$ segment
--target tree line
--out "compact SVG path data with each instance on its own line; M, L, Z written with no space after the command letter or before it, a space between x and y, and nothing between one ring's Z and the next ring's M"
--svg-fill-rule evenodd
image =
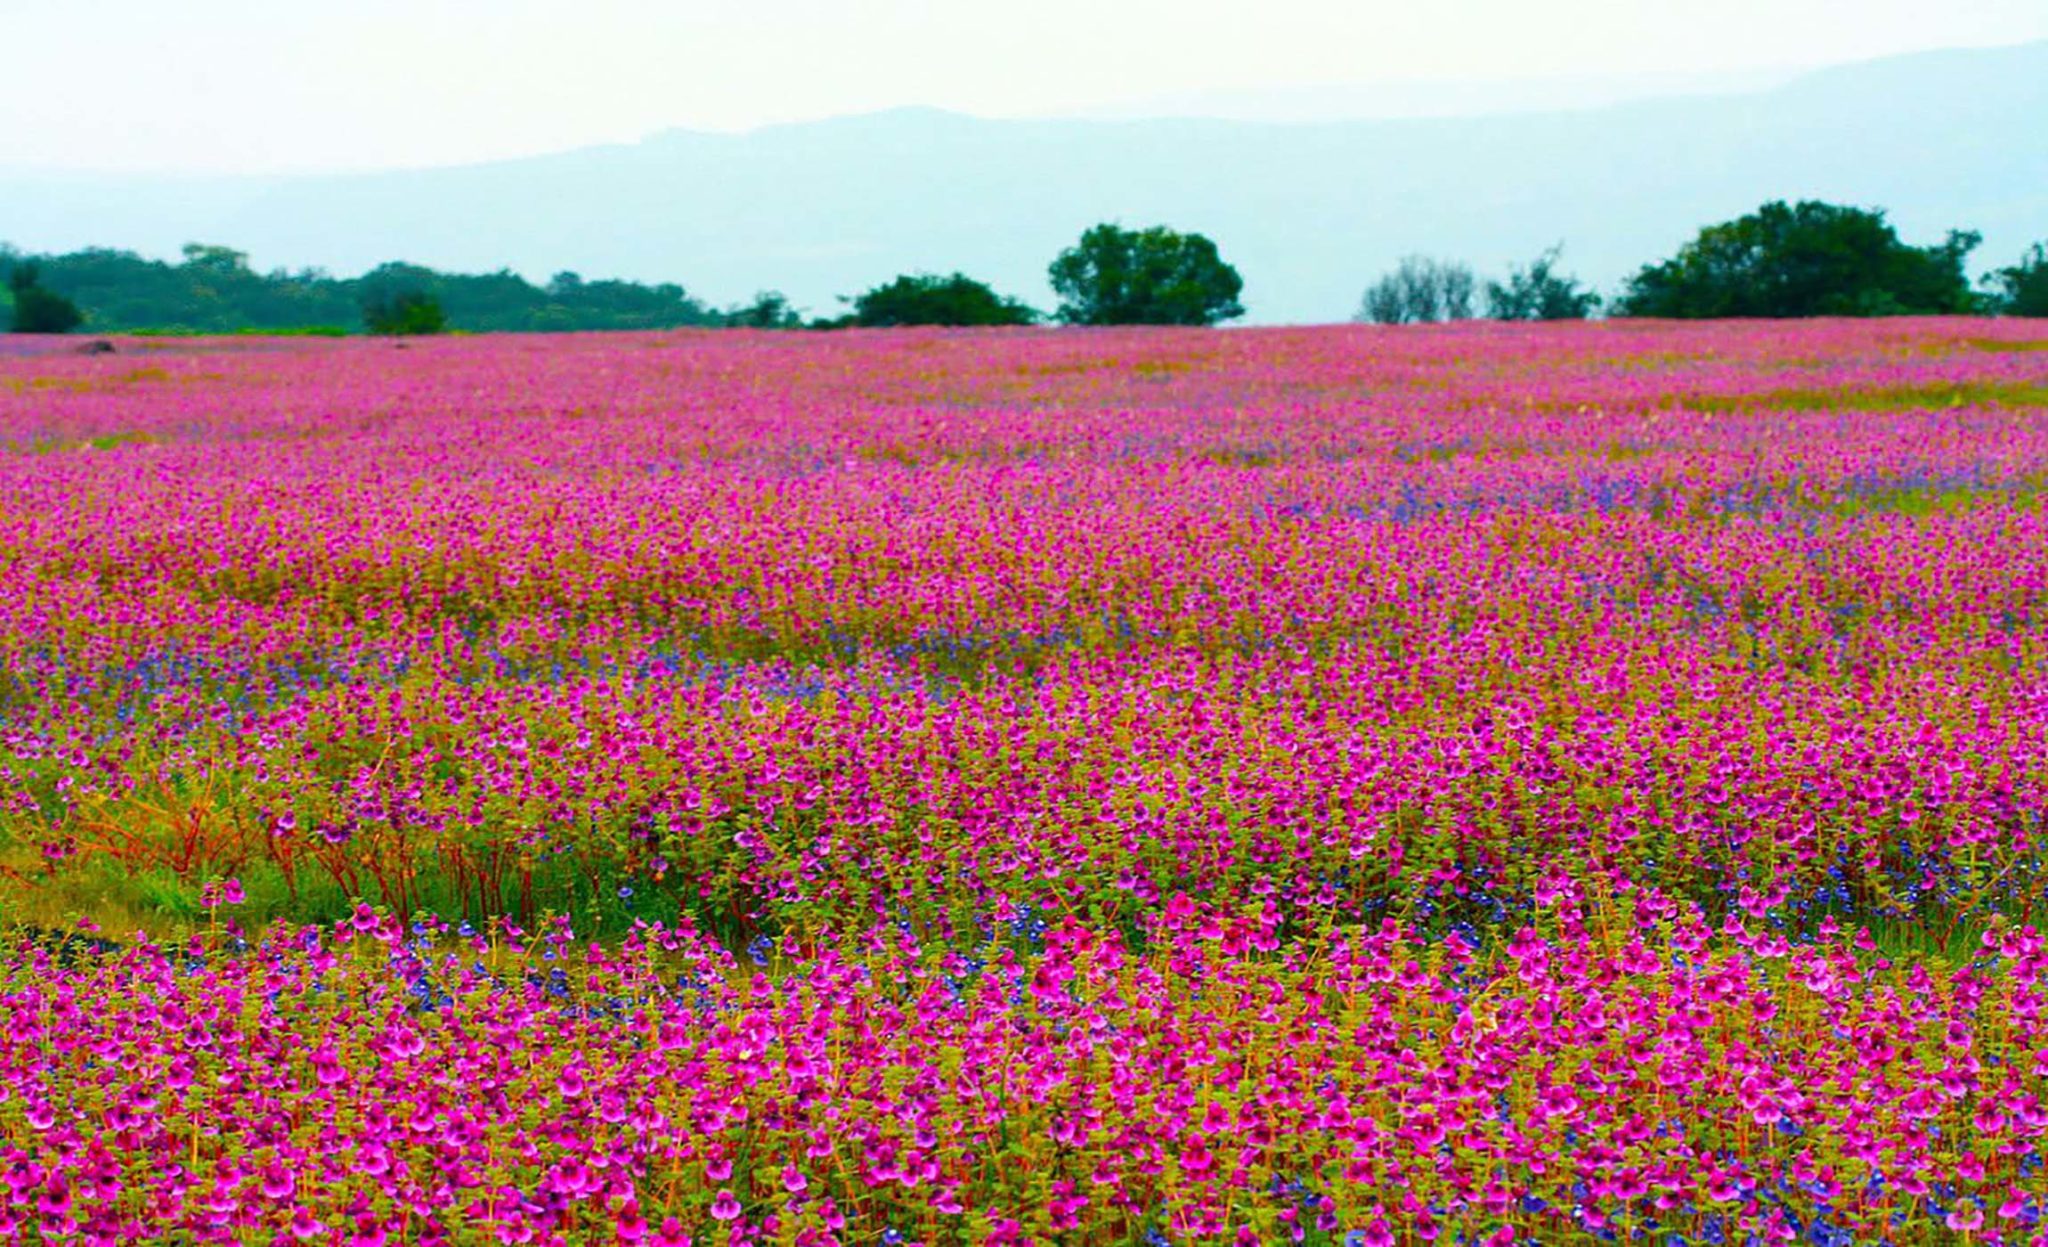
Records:
M481 275L449 274L418 265L391 262L353 279L315 270L255 272L244 252L192 243L175 265L105 248L32 258L0 245L0 270L15 331L295 332L425 334L456 328L472 332L730 327L767 329L1062 324L1212 325L1243 315L1241 277L1206 236L1158 226L1135 230L1107 222L1091 228L1052 261L1047 276L1061 303L1048 315L965 274L907 273L843 301L850 306L838 316L807 318L778 291L764 291L747 304L716 310L674 284L647 284L558 273L541 287L507 270ZM2014 263L1970 284L1964 262L1982 239L1972 231L1953 230L1938 244L1915 246L1902 241L1881 210L1811 201L1774 201L1745 216L1703 228L1672 257L1643 266L1609 301L1563 270L1561 245L1484 283L1466 263L1411 255L1366 289L1355 319L1391 325L1465 320L1552 321L1594 316L1677 318L1857 316L1979 313L2048 317L2048 244L2036 243Z
M1583 320L1605 305L1611 316L1680 319L1971 314L2048 316L2048 245L2035 243L2016 263L1985 275L1973 290L1965 270L1965 260L1982 239L1973 231L1951 230L1941 243L1914 247L1900 239L1882 211L1815 201L1771 202L1740 218L1704 227L1672 257L1640 268L1609 302L1560 269L1561 247L1553 247L1502 282L1485 282L1485 318L1504 320ZM1356 319L1391 324L1474 319L1478 278L1463 264L1414 254L1366 290Z
M29 257L0 247L0 265L13 289L16 328L26 314L52 324L67 319L49 296L69 302L79 316L70 326L105 332L188 332L192 333L388 331L393 316L418 331L451 325L475 332L592 329L656 329L720 323L720 315L676 285L585 279L573 272L561 272L540 286L513 273L453 274L405 263L388 263L354 278L337 277L319 269L256 271L245 253L223 246L187 244L179 262L151 260L130 252L95 247L66 254ZM22 288L46 292L23 301Z

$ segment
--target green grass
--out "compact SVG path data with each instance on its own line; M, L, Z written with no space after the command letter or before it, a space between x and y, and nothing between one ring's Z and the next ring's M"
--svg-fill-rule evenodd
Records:
M1880 919L1863 922L1880 954L1895 961L1918 962L1955 968L1965 965L1978 955L1988 923L1976 920L1913 919Z
M106 451L125 446L150 443L155 440L144 432L126 432L74 439L44 438L28 442L0 443L0 448L27 455L40 455L85 450Z
M1960 513L2001 506L2023 511L2037 508L2043 495L2043 482L2038 478L2023 478L2000 485L1947 487L1927 485L1910 485L1849 495L1839 493L1822 505L1824 509L1836 515L1891 514L1917 517L1937 514Z
M1763 411L1857 411L1878 412L1948 408L1975 405L2048 406L2048 383L2023 381L1946 381L1878 387L1789 388L1734 395L1674 395L1659 404L1664 409L1680 408L1703 413L1730 414Z
M1969 338L1963 340L1963 345L1978 351L1997 353L2022 353L2042 351L2048 351L2048 339L2007 340L1988 338Z

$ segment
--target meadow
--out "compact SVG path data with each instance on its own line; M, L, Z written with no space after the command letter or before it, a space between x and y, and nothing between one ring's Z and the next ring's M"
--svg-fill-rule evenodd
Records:
M414 340L123 339L113 355L0 343L0 1240L25 1243L1060 1244L2031 1243L2048 1236L2048 946L2040 932L2048 794L2048 348L2038 321L1957 319L1194 331L698 332Z

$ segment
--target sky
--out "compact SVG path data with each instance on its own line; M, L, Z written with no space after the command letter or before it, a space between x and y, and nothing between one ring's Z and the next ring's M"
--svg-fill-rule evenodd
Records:
M2048 37L2048 0L1191 0L507 0L65 0L0 0L10 54L0 80L0 168L222 172L357 170L482 161L640 138L671 127L730 130L908 105L938 106L989 117L1111 111L1150 99L1198 112L1204 100L1285 89L1332 109L1381 96L1329 89L1455 83L1498 101L1504 84L1583 81L1686 85L1758 70L1804 68L1922 49L2001 45Z

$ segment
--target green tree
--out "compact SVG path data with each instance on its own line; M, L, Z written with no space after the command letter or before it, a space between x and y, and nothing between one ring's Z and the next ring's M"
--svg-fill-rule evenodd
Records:
M2016 264L1989 274L1984 281L1991 310L2004 315L2027 317L2048 317L2048 243L2035 243Z
M1062 302L1055 316L1063 323L1085 325L1149 324L1206 326L1243 315L1241 275L1221 259L1214 243L1201 234L1183 234L1160 225L1137 231L1106 223L1088 229L1075 246L1061 253L1049 267L1050 282Z
M1489 281L1487 292L1488 316L1492 319L1508 321L1552 321L1585 319L1599 306L1600 296L1583 288L1576 277L1558 273L1557 268L1563 246L1559 244L1547 249L1526 267L1515 267L1505 284Z
M1617 315L1678 318L1852 316L1958 313L1973 310L1974 303L1964 272L1964 259L1981 239L1974 231L1951 231L1939 246L1915 247L1902 242L1881 211L1814 201L1770 202L1740 219L1707 226L1673 258L1641 269L1631 280L1614 310Z
M363 321L371 334L400 336L430 335L446 332L447 316L440 303L433 295L417 290L403 291L374 293L367 298L363 306Z
M1017 299L1000 296L986 284L956 272L944 277L928 273L901 275L856 297L853 302L853 322L862 327L884 327L918 325L961 326L1007 326L1032 324L1038 313Z
M79 326L84 318L76 303L40 285L40 268L35 262L22 261L12 264L8 273L7 283L12 303L11 327L13 332L31 334L64 334Z
M765 329L793 329L803 327L802 313L791 306L786 296L779 291L767 290L757 293L752 304L733 307L723 314L723 323L729 327Z

